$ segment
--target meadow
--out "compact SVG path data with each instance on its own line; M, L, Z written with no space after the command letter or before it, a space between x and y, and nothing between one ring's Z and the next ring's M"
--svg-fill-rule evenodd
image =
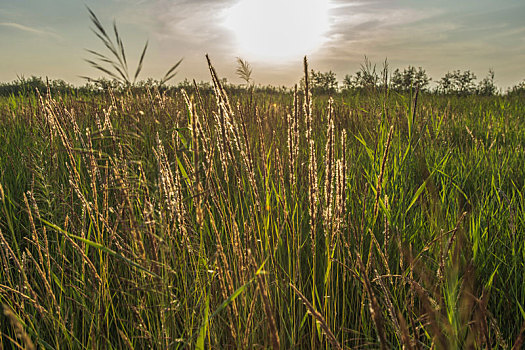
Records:
M0 302L0 348L55 349L206 349L348 349L451 349L522 348L525 335L525 100L519 96L456 96L411 92L399 93L382 88L330 96L310 94L309 83L290 92L227 91L210 63L213 91L200 91L196 86L170 94L156 89L109 91L99 94L54 94L41 90L0 98Z

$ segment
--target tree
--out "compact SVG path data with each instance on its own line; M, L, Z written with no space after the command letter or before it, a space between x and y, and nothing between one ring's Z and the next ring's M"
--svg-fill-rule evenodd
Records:
M511 89L507 90L507 94L511 96L521 96L525 97L525 80L510 88Z
M467 95L475 93L477 91L475 82L476 78L475 74L469 70L464 71L463 74L460 70L456 70L452 72L448 72L441 79L438 83L438 91L444 94L450 94Z
M480 95L488 96L492 96L496 94L497 90L497 88L494 82L495 72L491 69L489 69L488 75L480 82L477 89L477 93Z
M330 94L335 93L338 87L338 84L335 73L331 71L325 72L319 72L321 71L316 72L312 69L311 74L312 89L314 92L321 93Z
M336 92L338 88L338 84L335 73L331 71L325 72L315 71L312 69L309 74L309 78L310 86L312 92L318 94L332 94ZM304 78L302 78L300 84L303 89L304 86Z
M343 82L343 89L348 90L360 89L369 88L373 88L376 86L375 85L370 78L371 77L365 77L361 71L357 71L354 75L348 75L350 74L345 75Z
M361 63L360 70L353 75L346 75L343 81L343 89L347 90L360 89L374 90L380 85L382 80L380 76L376 70L376 65L371 63L367 56L362 64ZM387 73L387 64L385 60L385 68L382 73L385 77Z
M449 72L447 72L444 77L443 76L439 82L438 81L438 86L437 90L440 92L444 94L449 94L453 92L455 90L454 85L453 78L453 74Z
M426 90L427 87L431 79L427 75L425 70L420 67L416 68L412 66L408 66L408 68L404 69L402 73L399 69L395 70L393 74L391 79L392 89L400 91L407 91L413 89Z
M475 83L476 77L474 73L472 73L469 69L461 74L457 77L458 84L457 85L458 89L457 89L459 94L462 95L466 95L474 93L476 90L476 85Z

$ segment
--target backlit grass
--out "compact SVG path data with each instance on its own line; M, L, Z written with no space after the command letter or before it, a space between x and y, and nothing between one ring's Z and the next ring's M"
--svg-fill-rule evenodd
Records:
M52 96L43 92L0 99L0 300L4 308L0 324L0 348L242 348L389 348L426 349L519 347L521 326L525 318L525 167L525 104L517 97L454 97L373 92L357 95L311 96L308 90L277 94L242 92L228 95L210 64L215 94L190 89L168 96L158 91L108 92L103 95Z

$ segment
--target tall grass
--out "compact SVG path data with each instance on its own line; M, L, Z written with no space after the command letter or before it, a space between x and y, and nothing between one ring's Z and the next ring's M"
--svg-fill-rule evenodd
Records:
M304 91L279 95L228 95L209 59L214 95L193 89L170 96L155 90L138 93L108 91L105 96L67 98L40 91L29 97L11 97L0 101L0 299L4 311L0 324L0 347L40 348L408 348L518 348L523 342L525 294L524 268L525 103L514 97L470 97L414 96L381 93L330 98L311 96L306 74Z

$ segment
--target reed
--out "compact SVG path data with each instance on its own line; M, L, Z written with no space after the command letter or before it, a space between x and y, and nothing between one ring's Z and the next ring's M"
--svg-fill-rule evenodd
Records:
M176 91L160 88L112 90L74 95L52 95L50 89L27 96L0 97L0 249L0 301L8 311L0 316L0 347L41 348L407 348L518 348L523 345L524 265L524 182L525 107L522 100L511 96L477 97L450 97L417 93L417 100L408 94L370 90L358 95L313 96L307 59L303 60L304 85L274 94L253 87L236 91L223 83L208 57L212 85L208 88L196 83Z

